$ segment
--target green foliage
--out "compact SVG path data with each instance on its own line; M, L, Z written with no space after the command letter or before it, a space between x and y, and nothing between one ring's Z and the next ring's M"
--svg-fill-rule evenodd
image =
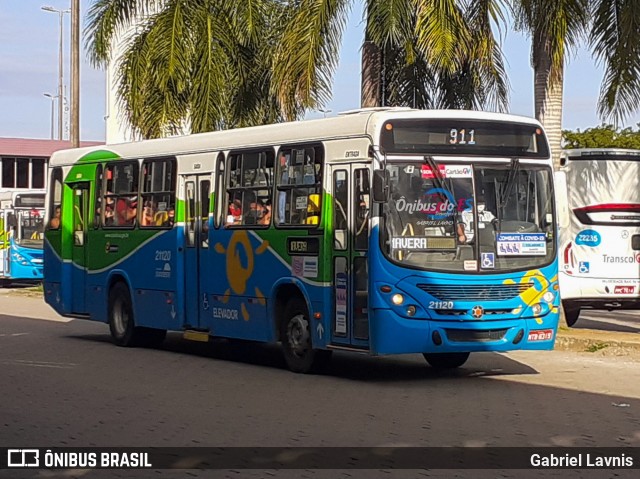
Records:
M193 133L299 119L308 110L323 107L330 99L334 71L338 63L343 31L354 0L105 0L93 0L85 32L92 62L99 65L110 64L116 71L119 100L123 118L139 137L149 138L178 134L187 129ZM424 1L406 0L365 0L366 33L381 54L376 75L384 83L378 104L427 108L485 108L505 110L507 106L508 88L501 50L493 34L493 25L501 32L505 19L500 8L504 0L475 0L468 2L453 0ZM123 34L124 51L117 59L112 56L113 40Z
M563 130L563 144L565 149L586 148L617 148L640 149L640 122L635 131L633 127L628 127L623 129L617 128L612 125L604 124L597 127L589 128L581 132L579 129L575 131L567 130Z
M585 349L585 353L586 352L594 353L606 348L609 347L609 344L600 342L591 345Z

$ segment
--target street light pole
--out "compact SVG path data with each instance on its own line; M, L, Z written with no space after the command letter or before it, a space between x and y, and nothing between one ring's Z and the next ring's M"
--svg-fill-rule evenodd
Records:
M69 13L70 9L60 10L50 6L41 6L42 10L59 14L59 42L58 89L58 97L59 101L58 106L58 139L63 140L63 107L61 99L63 98L63 17L65 13Z
M73 148L80 147L80 52L80 0L72 0L71 7L71 117L70 140Z
M44 96L50 98L51 102L51 123L50 127L51 133L50 132L51 140L55 139L54 138L54 100L57 97L48 93L44 93Z

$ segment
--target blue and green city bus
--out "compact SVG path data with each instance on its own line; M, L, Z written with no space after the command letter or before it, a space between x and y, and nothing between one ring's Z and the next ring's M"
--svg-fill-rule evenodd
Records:
M43 228L45 197L45 190L30 190L0 189L0 283L8 284L16 282L41 282L43 277Z
M461 367L471 352L553 349L559 312L556 229L552 164L547 140L540 123L525 117L473 111L423 111L400 108L383 108L347 112L337 117L55 152L50 161L47 213L53 223L45 228L45 299L59 314L107 322L114 342L122 346L160 344L168 331L181 331L187 339L206 341L215 336L281 344L288 367L295 372L310 372L325 363L334 349L379 355L421 353L433 368Z

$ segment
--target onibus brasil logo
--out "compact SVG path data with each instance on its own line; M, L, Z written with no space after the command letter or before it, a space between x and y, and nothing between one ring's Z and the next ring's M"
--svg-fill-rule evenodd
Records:
M406 212L410 214L418 213L422 213L426 214L427 218L433 220L440 220L448 218L459 212L473 208L473 198L461 198L456 200L451 192L442 188L432 188L425 192L424 196L410 202L404 196L396 201L396 209L400 212Z

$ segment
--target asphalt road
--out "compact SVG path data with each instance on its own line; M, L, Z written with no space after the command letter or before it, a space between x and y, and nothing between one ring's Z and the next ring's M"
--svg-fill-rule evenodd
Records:
M624 332L636 333L640 333L640 311L632 310L616 310L612 311L588 310L582 310L578 320L574 326L577 329L587 329Z
M186 342L173 333L161 349L129 349L112 346L106 325L80 320L65 322L18 318L0 314L0 447L172 446L261 447L489 446L640 446L640 357L603 357L596 353L550 352L485 353L476 355L460 370L440 373L428 367L420 355L382 358L337 353L326 375L297 375L288 371L277 347L223 341L207 344ZM192 477L373 478L444 477L479 478L514 477L634 477L633 471L573 470L522 471L514 470L409 471L349 470L239 470L137 471L115 470L21 471L0 471L0 477L20 478L81 477Z

